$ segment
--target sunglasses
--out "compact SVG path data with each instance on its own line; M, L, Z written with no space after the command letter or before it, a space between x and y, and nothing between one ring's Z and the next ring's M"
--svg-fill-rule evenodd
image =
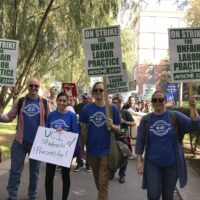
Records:
M95 93L103 93L104 89L98 88L100 89L96 88L93 90Z
M39 88L39 85L31 84L28 86L31 88L36 87L34 88Z
M165 101L165 99L163 98L152 98L152 100L150 100L154 103L158 103L156 102L161 103Z
M118 102L111 102L114 104L118 104Z

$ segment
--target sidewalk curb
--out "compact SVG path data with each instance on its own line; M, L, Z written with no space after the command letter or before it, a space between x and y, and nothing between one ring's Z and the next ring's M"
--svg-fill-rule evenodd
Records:
M188 165L187 164L188 178L188 182L186 186L187 187L181 188L179 187L179 183L177 183L177 188L178 192L180 195L182 199L183 200L189 200L187 199L195 200L199 200L200 194L199 186L200 182L200 177L194 169L193 169Z
M0 176L6 173L10 170L11 162L11 160L9 159L6 160L0 163ZM28 162L28 156L26 156L24 163L24 164Z
M1 164L0 162L0 176L8 172L10 168L10 166L11 160L9 159L5 161L4 160Z

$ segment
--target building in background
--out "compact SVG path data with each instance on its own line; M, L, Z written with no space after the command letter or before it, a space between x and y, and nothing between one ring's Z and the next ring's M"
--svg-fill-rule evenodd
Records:
M163 0L159 1L155 0L138 0L138 12L136 18L135 28L135 32L137 39L136 45L137 61L133 68L133 76L137 86L137 92L140 94L141 98L149 99L153 91L161 88L161 77L167 66L166 65L168 58L168 28L181 27L187 27L184 19L188 6L188 0L181 0L177 1L173 0Z

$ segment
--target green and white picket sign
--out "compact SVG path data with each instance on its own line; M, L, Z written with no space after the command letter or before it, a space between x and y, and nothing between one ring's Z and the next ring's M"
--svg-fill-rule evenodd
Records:
M110 94L117 94L127 92L129 92L129 85L127 71L125 63L123 63L123 74L119 75L111 76L107 76L107 92Z
M169 38L169 50L171 69L172 80L176 82L182 82L199 81L200 77L200 28L173 28L168 30Z
M17 67L18 51L19 41L15 40L5 39L0 39L0 85L3 86L14 86L16 81L16 71Z
M143 84L143 95L144 99L150 101L153 93L156 91L156 84L150 83L146 83L148 84Z
M86 70L88 74L88 76L93 77L91 76L96 76L115 75L122 74L122 62L121 49L120 30L120 26L112 26L110 27L97 28L87 29L83 29L82 33L83 37L83 43L85 56L85 60Z

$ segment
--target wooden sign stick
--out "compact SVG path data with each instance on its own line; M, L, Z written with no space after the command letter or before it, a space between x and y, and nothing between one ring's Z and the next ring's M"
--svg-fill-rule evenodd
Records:
M106 109L106 119L111 119L111 114L113 113L110 113L110 106L108 102L108 98L107 87L107 83L105 75L103 78L104 88L104 97ZM109 131L110 129L110 127L106 127L108 128Z
M192 82L189 82L188 85L189 99L192 98L193 94ZM191 107L190 109L190 116L192 117L194 115L194 111Z

